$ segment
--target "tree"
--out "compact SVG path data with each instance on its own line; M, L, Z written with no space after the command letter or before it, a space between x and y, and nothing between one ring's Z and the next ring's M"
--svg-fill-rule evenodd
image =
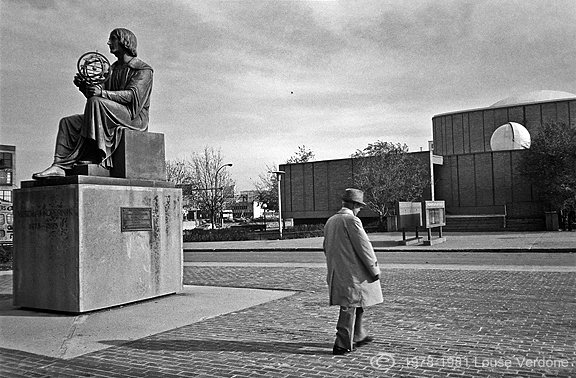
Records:
M228 165L223 163L223 159L220 150L217 151L210 147L205 147L203 153L195 155L193 158L194 175L196 180L196 188L198 201L200 209L208 212L213 225L216 223L217 215L221 213L226 199L234 197L234 188L235 184L231 179L228 171L223 168Z
M221 151L207 146L202 153L194 153L187 159L179 160L177 159L166 162L168 180L182 186L184 195L189 203L201 210L208 213L212 224L215 224L219 213L220 214L227 199L233 198L235 183L231 178L229 173L225 168L229 164L224 164Z
M183 204L182 206L185 211L199 209L197 195L197 191L192 189L199 187L198 186L195 180L193 164L193 156L183 159L179 158L166 161L166 171L167 181L171 182L182 188Z
M254 183L255 188L257 193L258 202L262 204L266 204L268 210L278 210L278 198L277 179L273 172L278 170L275 164L271 164L266 166L266 171L260 174L259 175L259 181Z
M351 156L357 159L355 162L354 181L358 188L363 190L365 194L365 201L369 208L379 215L380 229L384 224L384 218L390 214L390 210L394 208L399 201L414 201L420 199L424 191L431 183L425 169L417 158L408 153L408 146L404 144L378 141L369 145L362 150L358 150Z
M530 147L524 151L520 160L519 171L528 178L547 206L553 210L559 210L566 213L576 210L576 127L562 123L545 123L533 135Z
M191 161L184 159L175 159L166 161L166 171L167 181L172 182L176 184L180 184L191 183L193 180L193 171L191 167Z
M279 210L277 186L278 184L278 177L271 172L279 171L275 164L266 165L266 171L260 174L259 175L259 181L253 183L258 194L258 202L266 205L267 209L272 210ZM305 163L311 161L315 156L313 152L303 145L298 147L298 151L286 161L286 164L290 164Z
M306 149L305 145L301 145L303 146L298 146L298 151L291 157L286 161L286 164L305 163L311 161L312 161L315 156L315 154L310 150Z

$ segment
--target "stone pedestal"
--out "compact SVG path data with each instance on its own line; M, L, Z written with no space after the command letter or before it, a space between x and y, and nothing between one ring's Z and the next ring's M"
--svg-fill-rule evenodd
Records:
M158 133L144 132L125 129L119 143L118 147L114 152L112 156L112 163L113 167L109 170L97 164L93 164L77 166L66 172L67 176L86 175L93 176L166 181L164 134Z
M22 188L14 191L14 305L29 308L78 313L110 307L177 292L182 289L182 247L181 190L164 181L155 181L83 176L71 176L63 178L22 182Z
M113 167L110 171L111 177L134 179L160 180L162 181L166 180L164 135L160 133L143 132L126 129L118 147L112 156Z

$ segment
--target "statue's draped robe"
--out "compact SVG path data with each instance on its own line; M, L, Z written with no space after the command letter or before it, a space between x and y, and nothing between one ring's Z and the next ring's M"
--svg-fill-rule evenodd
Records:
M95 96L87 99L84 114L78 114L63 118L60 122L56 143L54 165L67 169L83 161L99 162L109 169L112 165L111 156L119 144L125 128L141 131L148 131L150 98L153 78L153 68L134 56L130 62L122 64L116 62L112 65L110 78L103 86L103 97Z

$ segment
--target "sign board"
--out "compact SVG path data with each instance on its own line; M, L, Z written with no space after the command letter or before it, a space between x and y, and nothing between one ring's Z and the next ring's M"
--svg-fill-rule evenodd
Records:
M121 207L121 232L140 231L152 231L152 208Z
M424 215L426 228L442 227L446 225L445 206L445 201L424 201Z
M397 216L398 224L397 226L399 230L408 229L415 229L423 226L422 217L422 206L420 202L399 202L396 207L396 212Z

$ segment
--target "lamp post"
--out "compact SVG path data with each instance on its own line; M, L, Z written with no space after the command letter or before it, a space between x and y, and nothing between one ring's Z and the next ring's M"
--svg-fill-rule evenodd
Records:
M228 163L221 166L216 170L215 179L215 197L216 201L215 205L217 204L218 188L218 175L220 171L226 167L232 167L233 165L232 163ZM212 219L212 229L214 229L215 219ZM214 216L216 214L213 214L213 218ZM223 223L223 218L222 220L222 225ZM222 187L222 191L223 193L223 189Z
M285 171L274 171L270 173L274 173L276 175L278 190L278 202L279 222L279 235L281 240L282 238L282 234L283 224L282 220L281 199L281 185L280 187L281 182L281 178L284 173L285 175Z

